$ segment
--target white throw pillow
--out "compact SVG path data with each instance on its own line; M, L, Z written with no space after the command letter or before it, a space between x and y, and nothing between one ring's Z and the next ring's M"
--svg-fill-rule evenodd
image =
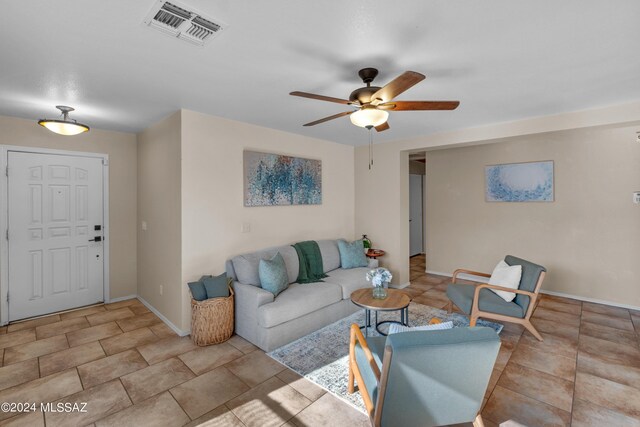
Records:
M414 327L410 327L394 323L390 324L388 334L389 335L396 333L414 331L421 331L442 330L449 329L453 328L453 322L451 321L436 324L432 324L423 326Z
M497 265L493 271L488 283L494 285L515 289L518 289L520 283L522 272L522 266L520 265L509 266L506 262L502 260ZM506 301L510 302L514 300L516 296L516 293L499 290L489 289Z

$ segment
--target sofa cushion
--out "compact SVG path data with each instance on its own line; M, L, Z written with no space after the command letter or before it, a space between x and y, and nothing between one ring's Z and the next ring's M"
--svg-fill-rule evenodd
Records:
M287 288L288 282L287 272L284 260L279 252L274 257L269 260L260 259L259 264L259 273L261 285L262 288L272 293L276 296Z
M501 259L494 269L488 282L490 284L517 290L520 284L522 270L522 265L515 265L511 266ZM513 292L509 292L490 288L491 291L495 293L506 301L511 302L517 295Z
M367 267L358 267L360 268L345 269L341 268L328 272L328 277L324 279L325 282L339 285L342 289L342 299L349 299L352 292L358 289L365 288L370 288L372 287L370 283L366 281L366 273L371 270Z
M545 267L532 263L523 259L508 255L505 258L505 262L509 265L522 265L522 277L520 283L519 289L525 291L534 292L536 285L541 273L546 271ZM514 300L522 309L525 314L528 309L530 297L519 293Z
M229 297L230 293L229 288L229 280L227 277L226 272L222 274L214 277L214 276L205 277L201 279L206 291L206 298Z
M495 293L486 288L480 290L479 297L478 308L482 311L504 315L513 317L524 318L524 313L521 307L514 302L507 302ZM446 293L450 300L459 308L467 314L471 313L473 299L476 286L468 284L449 284Z
M299 268L299 261L297 253L291 245L274 247L251 253L236 256L232 259L233 267L237 281L243 284L258 286L262 285L259 278L259 263L260 259L271 259L276 253L280 252L284 260L286 266L289 283L294 283L297 279Z
M389 335L406 332L425 331L444 330L453 328L453 321L448 321L446 322L442 322L436 323L420 326L411 327L396 323L392 323L389 325L388 334Z
M270 328L298 318L332 304L341 301L342 297L342 292L339 285L328 283L322 283L304 284L292 283L288 288L278 295L272 303L263 305L258 308L258 323L261 327Z
M321 254L323 263L324 273L340 268L340 255L338 247L336 240L318 240L317 243L320 249Z
M197 301L202 301L206 299L207 299L207 294L206 289L202 281L199 281L195 282L189 282L188 285L190 289L193 299Z
M352 242L348 242L342 238L337 241L340 255L341 267L347 269L361 267L366 267L368 263L364 250L363 241L361 240L356 240Z

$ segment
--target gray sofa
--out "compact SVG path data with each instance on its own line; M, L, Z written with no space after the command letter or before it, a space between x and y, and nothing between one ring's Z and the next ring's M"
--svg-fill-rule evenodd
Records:
M270 351L351 314L359 310L350 300L351 293L357 289L370 286L365 277L369 267L341 269L340 256L336 240L322 240L318 242L322 256L324 272L329 276L319 283L303 284L295 283L299 269L299 260L295 249L289 245L270 248L234 257L226 262L227 275L234 280L233 286L235 293L235 332L242 337L266 351ZM259 260L272 258L278 251L285 260L290 286L276 297L272 293L261 288L258 270Z

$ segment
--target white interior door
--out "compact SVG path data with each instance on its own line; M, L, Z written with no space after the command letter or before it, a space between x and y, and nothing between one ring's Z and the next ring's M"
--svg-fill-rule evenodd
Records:
M8 188L9 308L8 313L10 321L41 315L104 301L103 207L103 166L100 158L18 152L10 151L8 155Z
M409 202L410 224L410 256L417 255L423 253L423 194L422 175L410 174L410 178L409 182L410 186Z

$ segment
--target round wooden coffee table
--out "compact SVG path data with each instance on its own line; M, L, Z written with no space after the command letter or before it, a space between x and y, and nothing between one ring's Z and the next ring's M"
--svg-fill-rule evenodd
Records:
M356 290L351 295L351 301L358 306L364 308L365 312L365 325L360 327L365 329L365 336L368 336L368 330L371 325L371 318L370 320L371 311L375 311L375 327L377 332L384 336L388 335L379 330L379 326L385 323L397 323L408 327L408 309L411 299L408 295L400 290L394 289L387 289L388 294L385 299L375 299L372 294L373 290L371 287ZM378 311L396 311L400 310L400 321L387 320L378 323Z

